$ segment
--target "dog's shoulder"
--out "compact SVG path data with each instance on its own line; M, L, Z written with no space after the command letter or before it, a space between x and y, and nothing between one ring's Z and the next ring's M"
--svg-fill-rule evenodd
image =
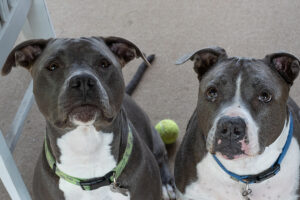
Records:
M197 171L196 166L203 158L206 155L207 151L205 148L205 140L198 125L198 120L197 111L195 110L188 123L185 135L183 139L179 149L176 156L175 163L175 178L178 189L182 192L184 192L186 186L192 182L197 180ZM196 149L201 149L198 151L193 151Z
M123 107L128 117L133 124L135 126L141 123L143 124L140 126L144 125L149 126L150 124L150 120L146 113L143 110L132 98L132 97L126 94L124 97L123 103Z

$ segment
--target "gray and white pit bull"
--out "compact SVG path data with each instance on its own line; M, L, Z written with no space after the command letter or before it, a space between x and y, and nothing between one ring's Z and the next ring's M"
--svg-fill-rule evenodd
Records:
M3 75L9 74L12 67L19 65L29 70L33 79L33 91L38 108L45 118L46 122L46 143L56 162L52 170L46 158L44 148L41 154L35 169L33 184L34 200L59 200L63 199L72 200L160 200L163 192L164 199L173 199L175 195L175 187L174 180L169 170L166 149L160 137L151 124L147 115L125 92L125 87L122 72L124 65L136 57L141 57L145 59L138 47L126 39L115 37L90 37L92 38L33 40L25 41L14 48L8 57L2 71ZM102 177L113 170L123 157L127 148L129 129L131 129L133 140L132 151L125 167L116 182L118 189L115 193L108 184L87 192L80 186L71 183L56 175L57 169L70 176L83 179L90 179ZM110 182L105 176L105 183Z
M197 106L189 121L184 138L177 154L175 164L175 183L181 194L183 199L204 200L239 200L243 199L266 200L299 200L299 176L300 154L299 148L300 136L300 120L299 109L295 102L289 97L289 92L294 80L297 76L299 71L299 60L293 55L286 53L276 53L268 55L262 59L228 57L224 49L216 47L203 49L179 59L176 64L182 64L188 60L194 61L194 69L198 75L199 82L198 101Z

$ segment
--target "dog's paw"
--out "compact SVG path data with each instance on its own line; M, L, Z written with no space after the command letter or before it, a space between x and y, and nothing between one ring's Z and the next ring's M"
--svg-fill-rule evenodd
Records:
M162 188L162 196L163 194L162 200L176 200L176 189L174 185L166 184L167 185L163 185Z

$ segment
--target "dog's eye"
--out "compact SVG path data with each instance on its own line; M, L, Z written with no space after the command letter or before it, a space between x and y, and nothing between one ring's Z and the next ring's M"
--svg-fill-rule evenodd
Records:
M47 67L47 68L49 71L53 71L57 69L59 65L57 63L53 62L54 63L50 63Z
M105 60L107 59L102 59L100 62L100 67L103 68L108 68L110 65L109 61Z
M265 91L262 91L259 96L258 99L262 102L267 103L271 101L272 100L272 96L269 92Z
M217 88L213 87L211 87L207 89L206 94L207 98L211 101L215 101L216 97L217 99L218 93Z

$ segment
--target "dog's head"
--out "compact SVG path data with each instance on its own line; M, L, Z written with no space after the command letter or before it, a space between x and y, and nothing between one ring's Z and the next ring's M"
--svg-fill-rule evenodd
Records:
M6 75L11 71L12 67L21 66L27 69L31 73L33 80L33 91L37 105L47 121L56 127L61 128L73 127L82 124L87 124L92 123L100 127L108 126L114 119L119 111L123 100L124 92L124 82L121 69L128 62L137 57L141 57L145 59L142 53L136 45L126 39L115 37L93 37L89 38L67 39L52 39L44 40L42 39L26 41L16 46L9 55L2 69L2 74Z
M194 69L198 76L200 85L199 88L197 109L199 118L199 124L205 136L207 150L211 153L218 153L227 159L235 159L250 156L256 156L264 152L265 148L273 143L279 136L287 124L288 119L287 104L287 100L289 96L289 90L298 74L299 70L299 60L293 55L286 53L276 53L268 55L263 59L255 59L228 57L224 49L217 47L203 49L183 57L177 61L177 64L182 64L188 60L194 61Z

